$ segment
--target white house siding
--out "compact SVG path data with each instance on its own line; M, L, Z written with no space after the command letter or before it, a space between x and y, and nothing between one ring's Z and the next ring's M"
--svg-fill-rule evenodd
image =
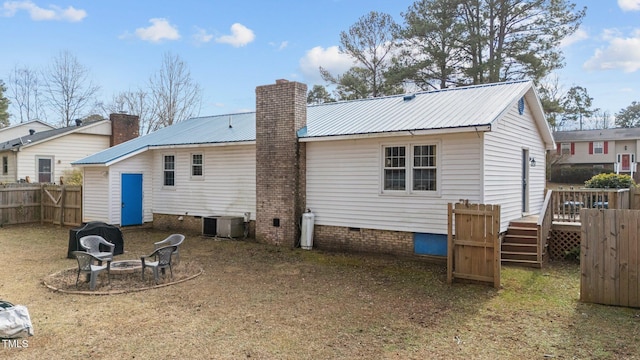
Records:
M171 149L156 149L153 153L153 212L159 214L164 214L198 216L223 215L228 216L242 216L246 212L251 212L251 216L254 220L256 204L255 145L232 145ZM175 187L163 187L163 155L175 155L176 166L175 175ZM204 155L204 175L202 179L192 179L190 175L191 154L200 153Z
M331 141L307 142L307 206L315 215L315 223L321 225L399 231L447 234L447 203L465 199L476 202L480 199L481 142L479 137L474 133L464 133L439 136L420 136ZM439 193L427 195L394 195L381 193L383 145L433 144L437 144L439 181Z
M142 174L143 178L143 222L149 222L153 221L153 192L152 187L154 174L154 170L152 166L152 154L148 151L119 162L109 167L109 200L109 215L111 224L121 224L121 182L122 174ZM85 192L86 196L90 195Z
M98 221L112 223L109 213L111 198L109 190L109 185L108 168L103 167L84 168L83 177L83 222Z
M506 231L509 221L522 217L522 155L523 149L529 149L529 156L536 159L536 167L529 167L529 214L538 214L544 201L545 176L545 148L539 132L533 119L529 107L525 106L524 114L520 116L516 103L507 114L496 123L492 131L484 134L484 183L485 191L483 203L501 205L501 231Z
M0 179L0 183L15 183L17 179L16 170L16 161L17 157L15 152L5 152L0 154ZM5 156L7 159L8 165L6 174L2 173L3 169L1 167L3 165L2 161Z
M27 147L23 147L18 154L17 174L19 179L29 176L33 183L38 180L36 157L53 157L53 182L58 183L60 176L63 176L65 170L72 170L72 162L105 149L109 147L109 137L74 133Z
M33 122L25 123L12 126L6 128L0 129L0 142L3 142L19 138L20 137L30 135L29 130L33 129L37 132L46 131L54 128L39 122Z

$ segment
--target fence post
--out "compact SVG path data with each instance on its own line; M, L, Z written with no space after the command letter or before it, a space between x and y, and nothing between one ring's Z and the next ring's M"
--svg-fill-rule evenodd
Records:
M64 227L65 209L65 205L66 189L66 185L61 185L61 189L60 214L60 225Z
M44 222L44 218L45 216L44 207L44 184L40 184L40 220L41 226Z

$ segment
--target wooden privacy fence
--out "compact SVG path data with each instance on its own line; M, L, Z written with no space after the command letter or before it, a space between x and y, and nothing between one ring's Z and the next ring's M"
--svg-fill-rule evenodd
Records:
M61 225L78 226L82 224L82 187L69 185L21 184L8 184L0 186L0 224L15 224L43 222Z
M640 247L638 243L640 228L640 210L622 210L582 209L580 215L582 219L581 232L580 265L581 269L580 300L585 302L632 307L640 307Z
M455 204L455 208L450 202L448 207L448 282L452 283L455 278L492 283L495 288L500 288L500 241L499 237L500 229L500 205L472 204L464 202Z

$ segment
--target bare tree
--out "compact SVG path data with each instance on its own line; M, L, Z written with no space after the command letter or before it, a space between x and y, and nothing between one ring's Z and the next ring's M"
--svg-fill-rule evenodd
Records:
M25 66L19 67L16 65L11 71L9 78L9 96L15 109L17 110L19 121L21 123L35 119L42 119L44 115L41 102L39 90L40 86L38 72Z
M150 103L150 95L146 92L142 90L128 90L120 93L114 96L110 104L105 107L105 111L108 113L122 113L122 112L139 116L139 120L140 124L139 133L144 134L151 132L154 124L153 117L153 110Z
M200 85L192 79L189 69L185 62L177 55L169 53L164 53L162 60L162 65L159 71L150 77L149 83L152 118L146 125L146 133L162 128L187 119L199 113L202 98Z
M54 58L50 66L44 74L45 84L45 95L48 103L51 107L53 111L60 115L62 125L69 126L74 119L82 117L87 111L87 109L93 107L96 96L100 88L91 81L89 77L89 71L86 67L79 63L76 57L68 51L64 51Z

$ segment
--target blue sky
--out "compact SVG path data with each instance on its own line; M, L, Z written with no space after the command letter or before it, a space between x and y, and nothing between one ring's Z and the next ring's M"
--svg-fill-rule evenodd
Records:
M282 78L306 83L310 88L315 84L323 84L318 71L320 65L337 73L349 69L350 61L338 52L339 34L371 10L388 13L401 23L401 14L414 2L409 0L293 0L219 1L215 0L147 1L98 0L90 1L58 0L0 1L0 78L7 82L8 74L16 65L39 69L50 64L52 58L64 50L69 51L90 70L92 79L101 86L101 98L108 102L117 92L144 87L151 75L160 68L162 55L167 52L178 54L189 66L191 73L204 89L204 100L200 115L212 115L246 111L255 109L255 88ZM640 0L573 0L578 7L587 6L587 15L579 31L563 44L567 67L558 73L559 80L565 90L574 85L585 86L594 100L594 106L614 113L640 99Z

